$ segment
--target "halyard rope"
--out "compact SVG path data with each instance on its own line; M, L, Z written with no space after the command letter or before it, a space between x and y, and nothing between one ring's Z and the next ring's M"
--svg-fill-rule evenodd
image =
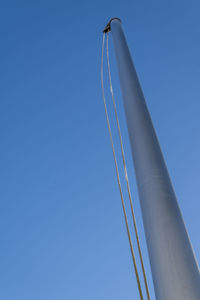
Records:
M111 93L114 110L115 116L116 121L118 130L118 134L120 142L121 153L123 162L124 172L127 188L129 200L130 203L132 216L135 234L136 239L137 243L138 251L140 259L141 266L144 280L147 297L148 300L150 300L150 296L149 291L144 264L141 249L138 233L137 227L134 210L133 207L133 203L130 188L126 165L124 149L122 140L122 136L117 111L112 84L111 73L109 58L109 48L108 46L109 34L107 34L106 50L107 54L107 62L109 79L110 89L110 93Z
M139 275L137 266L134 252L129 228L127 216L125 206L122 190L121 185L118 167L115 151L110 124L107 108L105 96L104 92L103 75L103 60L104 48L105 36L105 32L103 35L102 49L101 66L101 77L102 93L105 111L107 124L110 138L112 149L114 160L117 178L120 194L123 211L126 227L129 243L132 257L135 273L138 287L140 298L142 300L143 300L143 297Z

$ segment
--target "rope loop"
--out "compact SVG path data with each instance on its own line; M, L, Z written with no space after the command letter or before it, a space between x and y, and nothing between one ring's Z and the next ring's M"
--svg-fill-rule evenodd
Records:
M127 170L124 150L121 131L119 121L113 89L111 76L111 72L109 58L109 53L108 40L109 38L108 33L104 32L103 35L102 49L101 66L101 77L102 93L107 124L108 129L112 148L118 185L120 193L121 200L123 211L126 227L129 243L131 254L135 272L140 299L143 300L143 295L140 281L139 274L132 242L128 220L126 211L124 198L123 196L120 178L118 166L115 149L112 134L109 118L105 95L104 91L103 76L103 59L104 53L105 35L107 34L106 50L107 56L107 61L109 81L110 91L112 99L114 110L115 118L117 126L122 158L125 178L131 210L132 217L134 229L137 245L143 276L146 291L147 299L150 300L150 296L149 291L146 274L143 259L142 254L136 222L135 215L133 207L133 203L130 188Z

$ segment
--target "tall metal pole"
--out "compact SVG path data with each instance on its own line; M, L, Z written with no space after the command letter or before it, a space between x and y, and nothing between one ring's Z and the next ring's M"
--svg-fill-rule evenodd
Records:
M200 275L198 267L186 229L167 170L155 131L145 101L122 29L120 20L116 18L111 20L105 31L111 30L112 33L120 80L128 128L131 147L137 181L145 231L156 297L157 300L200 300Z

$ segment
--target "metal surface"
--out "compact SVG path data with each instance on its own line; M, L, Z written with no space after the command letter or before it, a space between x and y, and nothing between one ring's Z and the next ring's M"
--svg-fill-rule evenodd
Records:
M200 275L198 267L184 223L168 173L158 141L152 123L130 54L122 29L120 20L115 19L111 21L111 27L121 86L128 128L131 147L137 181L145 231L154 285L157 300L200 300Z

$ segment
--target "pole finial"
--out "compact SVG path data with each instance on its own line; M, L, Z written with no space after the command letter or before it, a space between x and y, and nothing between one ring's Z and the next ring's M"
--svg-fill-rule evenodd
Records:
M103 33L107 33L111 31L111 26L110 26L112 21L115 20L117 20L121 22L121 19L116 17L113 18L112 17L106 26L103 31Z

